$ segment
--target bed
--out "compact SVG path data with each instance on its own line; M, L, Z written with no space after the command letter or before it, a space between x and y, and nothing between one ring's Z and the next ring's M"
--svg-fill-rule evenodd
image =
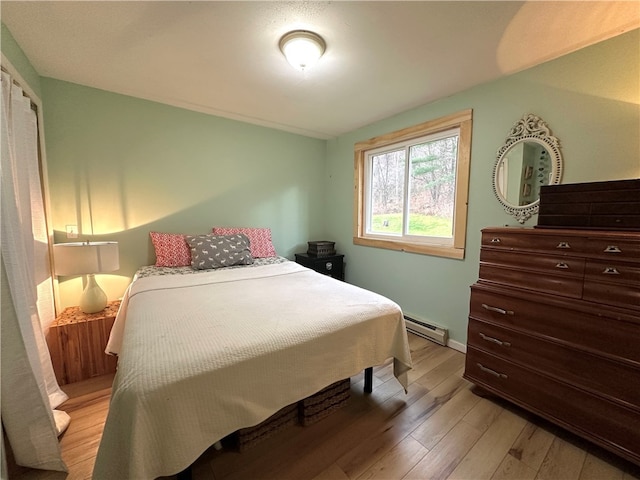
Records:
M398 305L383 296L325 276L281 257L258 259L251 265L195 271L189 267L178 268L144 267L139 270L124 297L106 350L119 356L110 406L93 473L95 479L149 479L175 474L185 469L209 447L232 432L261 422L285 406L314 394L328 385L393 358L394 376L406 388L411 361L403 315Z

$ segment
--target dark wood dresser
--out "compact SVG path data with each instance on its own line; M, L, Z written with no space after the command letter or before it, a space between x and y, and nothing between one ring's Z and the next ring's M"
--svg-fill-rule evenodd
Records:
M581 230L514 228L488 228L483 230L478 281L471 288L467 353L464 377L490 393L496 394L577 434L635 463L640 465L640 233Z

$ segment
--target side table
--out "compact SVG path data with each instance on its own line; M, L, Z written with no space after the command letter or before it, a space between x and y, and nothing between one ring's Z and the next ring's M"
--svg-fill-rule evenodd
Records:
M337 254L325 256L313 256L306 253L300 253L295 255L295 261L300 264L306 267L336 279L344 281L344 254Z
M100 312L89 314L80 311L79 307L68 307L59 315L51 326L46 338L52 360L53 367L58 383L62 385L88 379L92 377L116 372L117 358L104 353L111 329L120 305L120 300L110 302L104 310Z

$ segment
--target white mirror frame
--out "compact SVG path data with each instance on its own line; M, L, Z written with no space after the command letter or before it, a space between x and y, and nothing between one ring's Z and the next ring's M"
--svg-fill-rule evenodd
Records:
M502 193L499 187L499 179L500 169L508 154L515 145L529 141L543 145L549 153L551 170L548 181L545 185L559 184L562 176L563 165L559 142L555 136L551 135L549 127L541 118L533 114L527 114L514 125L506 139L505 143L498 151L493 173L493 190L496 197L506 212L513 216L522 224L539 211L539 198L528 204L521 206L511 204Z

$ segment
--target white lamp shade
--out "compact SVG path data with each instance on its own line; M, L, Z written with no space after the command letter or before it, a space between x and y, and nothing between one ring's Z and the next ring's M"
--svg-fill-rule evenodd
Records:
M83 243L80 242L76 243L70 243L56 244L53 246L54 252L55 274L61 276L79 275L112 272L119 269L119 255L117 242L89 242Z
M307 31L300 30L290 32L282 37L279 44L281 50L288 62L295 68L301 70L308 69L316 63L324 53L326 45L323 39L317 34Z

